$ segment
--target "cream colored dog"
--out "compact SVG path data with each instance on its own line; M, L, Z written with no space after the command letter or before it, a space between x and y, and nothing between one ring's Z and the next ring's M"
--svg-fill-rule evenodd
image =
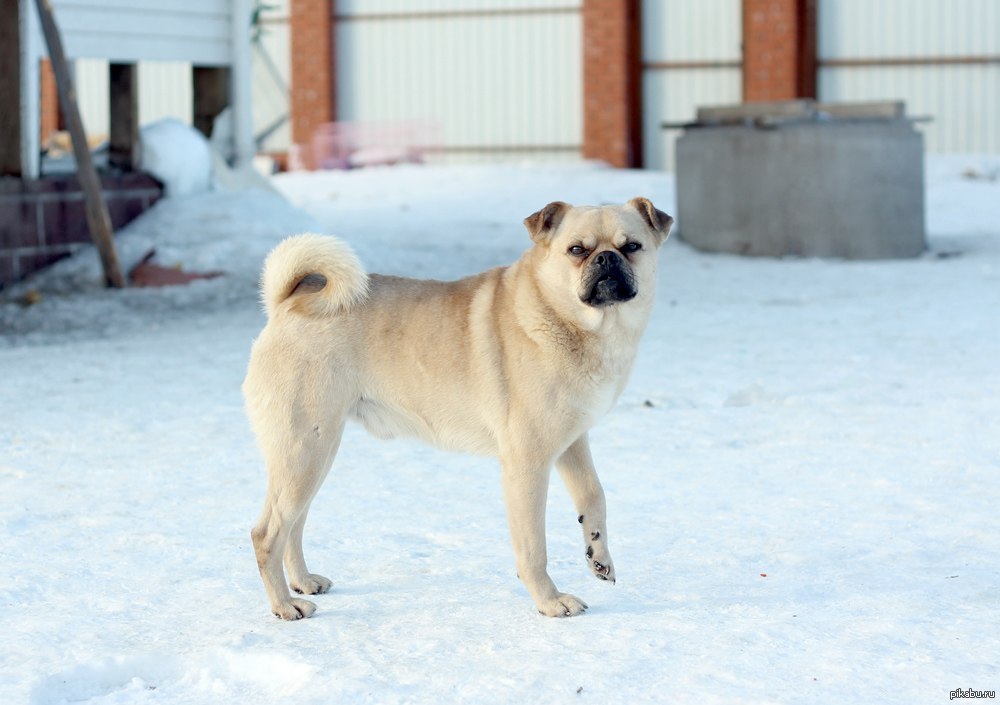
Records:
M535 244L515 264L449 283L366 274L353 252L338 239L306 234L285 240L268 256L261 281L268 322L253 347L244 389L248 413L268 468L269 482L262 515L250 535L273 613L287 621L312 616L316 604L290 595L327 592L332 582L308 571L302 552L303 529L310 503L332 465L347 419L359 421L376 437L415 436L447 449L498 456L502 466L502 483L518 573L542 615L575 616L588 607L580 598L559 591L546 571L545 506L551 466L557 466L580 516L589 568L600 580L616 580L609 549L604 494L592 460L586 432L610 409L624 388L655 297L657 249L667 237L673 219L641 197L623 206L575 207L556 201L524 220Z

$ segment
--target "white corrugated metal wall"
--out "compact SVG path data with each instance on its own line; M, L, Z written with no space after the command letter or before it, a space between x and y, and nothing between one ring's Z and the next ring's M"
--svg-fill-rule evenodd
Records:
M438 150L429 154L432 161L519 159L578 159L582 148L582 66L580 0L415 0L404 4L390 0L338 0L335 34L338 120L362 123L425 121L436 126Z
M257 41L252 51L253 73L253 122L259 150L265 152L278 152L287 151L291 143L290 103L289 98L291 48L290 50L289 0L262 0Z
M339 0L336 27L339 119L354 121L432 120L441 127L440 142L446 159L579 158L582 139L582 62L580 0L414 0L403 5L394 0ZM928 152L1000 152L1000 0L818 0L819 97L824 100L904 99L911 115L933 115L934 121L923 126ZM697 3L643 0L642 40L644 161L647 168L673 169L673 141L679 133L660 129L660 123L689 121L697 106L741 101L741 0L701 0ZM264 150L283 150L290 143L286 116L289 65L288 0L267 2L260 47L267 57L255 50L255 131L259 134L277 125L262 144ZM190 62L143 62L140 66L140 118L144 123L167 115L191 122ZM81 60L77 62L78 93L89 133L107 134L107 61Z
M818 25L819 97L824 100L849 101L880 99L905 99L909 114L933 116L933 122L921 125L928 152L1000 152L1000 1L990 0L819 0Z
M663 121L680 122L693 120L697 106L740 102L742 98L742 47L741 0L701 0L694 2L643 0L642 9L643 117L644 164L646 168L672 170L674 163L674 142L679 135L677 130L664 131L660 126Z

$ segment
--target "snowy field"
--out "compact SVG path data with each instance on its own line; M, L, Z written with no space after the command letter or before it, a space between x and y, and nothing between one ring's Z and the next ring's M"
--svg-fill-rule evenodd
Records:
M573 507L555 476L548 511L550 570L558 586L590 603L588 614L564 621L540 617L515 577L495 461L443 453L409 441L381 442L350 426L334 470L313 506L304 542L310 567L335 582L312 619L290 624L271 617L248 537L263 500L265 474L242 410L240 386L252 340L263 323L254 286L263 257L284 235L311 229L343 236L371 270L450 279L513 260L530 241L519 221L549 201L620 202L640 194L675 212L671 174L606 170L595 166L410 168L279 176L278 191L214 192L166 199L119 235L126 267L155 245L160 263L195 270L225 269L228 276L173 289L102 291L95 256L89 250L0 297L0 703L659 703L945 703L954 689L996 690L1000 682L1000 158L950 158L930 161L927 173L928 254L911 261L873 262L750 259L697 253L674 236L662 250L658 301L629 388L590 440L608 496L610 543L619 578L614 587L588 576ZM18 303L31 290L42 296L32 307Z

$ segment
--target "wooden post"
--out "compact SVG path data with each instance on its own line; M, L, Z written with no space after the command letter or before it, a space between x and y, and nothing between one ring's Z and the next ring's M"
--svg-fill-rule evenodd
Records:
M135 63L112 63L109 65L110 111L109 164L125 171L133 171L138 167L140 156L137 67Z
M61 108L72 140L78 175L84 191L86 216L91 236L100 256L106 283L110 287L123 288L126 284L114 246L110 217L102 195L100 182L88 146L60 35L54 18L49 0L36 0L41 27L48 49L56 79Z
M225 108L229 103L230 87L230 69L223 67L213 67L193 66L192 70L193 106L193 126L197 129L207 138L211 138L215 119Z
M23 172L21 153L22 117L20 106L21 55L20 30L20 4L18 0L0 0L0 106L4 106L0 111L0 174L21 176Z

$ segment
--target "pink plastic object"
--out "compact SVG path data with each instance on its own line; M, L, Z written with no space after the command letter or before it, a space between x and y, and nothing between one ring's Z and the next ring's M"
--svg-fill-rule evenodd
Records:
M432 144L437 135L437 130L433 123L422 121L396 121L392 122L333 122L320 125L314 133L312 141L312 163L316 169L347 169L368 166L408 163L423 163L425 149Z

